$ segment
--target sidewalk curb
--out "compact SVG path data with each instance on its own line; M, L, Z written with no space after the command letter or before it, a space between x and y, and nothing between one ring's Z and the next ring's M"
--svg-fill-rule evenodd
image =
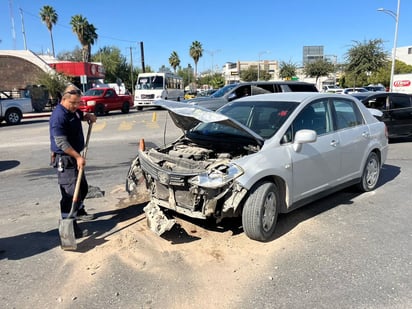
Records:
M51 113L52 112L42 112L40 113L29 113L23 114L23 119L39 118L44 117L50 117Z

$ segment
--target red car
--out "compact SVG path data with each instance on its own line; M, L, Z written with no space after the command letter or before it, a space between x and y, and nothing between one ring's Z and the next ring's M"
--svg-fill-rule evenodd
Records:
M134 104L132 96L128 95L118 95L113 88L92 88L87 91L84 94L81 98L79 109L85 112L93 113L99 116L107 114L111 111L116 110L120 110L124 113L128 113L130 109Z

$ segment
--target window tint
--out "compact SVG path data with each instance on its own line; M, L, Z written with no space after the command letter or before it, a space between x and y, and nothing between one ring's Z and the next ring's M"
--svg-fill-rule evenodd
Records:
M391 98L392 104L392 108L394 109L411 107L411 102L409 96L403 96L395 95Z
M314 130L319 135L321 135L332 131L331 119L331 115L327 99L316 101L306 106L299 114L292 123L293 129L294 134L299 130L305 129Z
M363 124L363 118L358 108L354 102L349 100L339 99L333 99L333 105L336 115L336 126L337 130L352 127Z

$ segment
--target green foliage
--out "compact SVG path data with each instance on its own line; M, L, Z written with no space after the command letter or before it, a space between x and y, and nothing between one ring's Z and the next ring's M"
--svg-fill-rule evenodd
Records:
M351 87L357 86L361 86L368 82L368 77L379 71L387 63L388 55L383 48L383 39L373 39L375 40L363 41L365 42L354 41L354 45L350 48L346 54L346 58L347 64L345 72L345 84Z
M98 37L97 32L96 34L97 28L92 24L90 24L86 18L79 14L72 16L70 23L72 27L72 31L77 35L79 41L82 46L83 52L83 62L89 62L91 55L91 46L94 44Z
M203 51L204 51L201 43L197 41L194 41L190 47L189 52L190 56L193 58L195 65L195 77L197 77L197 65L199 60L203 55Z
M82 50L77 45L73 51L63 51L59 53L58 52L57 59L63 61L68 61L79 62L83 61Z
M64 74L58 73L53 74L44 72L42 73L41 73L37 80L37 85L42 85L46 87L49 93L51 99L57 99L58 97L58 93L62 93L67 85L70 81Z
M53 26L57 23L58 19L58 15L54 9L53 7L46 5L44 6L43 6L39 14L42 21L47 27L50 33L51 38L52 48L53 57L55 57L55 53L53 36L52 31Z
M101 62L105 70L105 83L116 83L119 79L124 82L127 89L133 89L135 85L132 85L131 76L131 68L126 59L121 53L120 49L116 47L112 46L106 46L99 49L97 53L92 56L92 61ZM134 78L134 82L137 80Z
M180 64L180 59L176 51L173 51L170 56L169 59L169 63L173 69L176 74L176 69Z
M194 78L193 69L190 64L189 64L187 68L181 68L180 66L177 72L177 75L183 78L184 87L188 86L189 84L194 82Z
M246 82L255 81L257 80L257 74L258 76L257 70L257 66L250 66L245 70L241 70L240 73L240 78L241 80Z
M280 78L287 80L289 80L293 77L296 76L297 69L297 65L290 62L288 63L287 63L283 61L279 63L279 74Z
M335 70L335 66L329 61L322 59L320 59L313 62L305 64L304 71L305 75L314 78L316 78L316 84L317 82L319 77L326 76L328 76L329 73L333 73Z
M225 83L225 81L222 75L218 73L216 73L212 75L206 75L199 78L199 84L202 85L206 85L210 86L214 89L217 89L223 87Z

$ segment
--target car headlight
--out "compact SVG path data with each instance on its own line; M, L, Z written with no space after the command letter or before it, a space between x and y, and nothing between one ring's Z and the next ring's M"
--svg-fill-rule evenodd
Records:
M94 106L96 103L96 101L88 101L87 104L87 106Z
M232 181L242 175L244 172L242 168L233 163L227 164L220 164L214 167L209 171L198 175L190 179L189 182L190 184L212 189L221 187Z

